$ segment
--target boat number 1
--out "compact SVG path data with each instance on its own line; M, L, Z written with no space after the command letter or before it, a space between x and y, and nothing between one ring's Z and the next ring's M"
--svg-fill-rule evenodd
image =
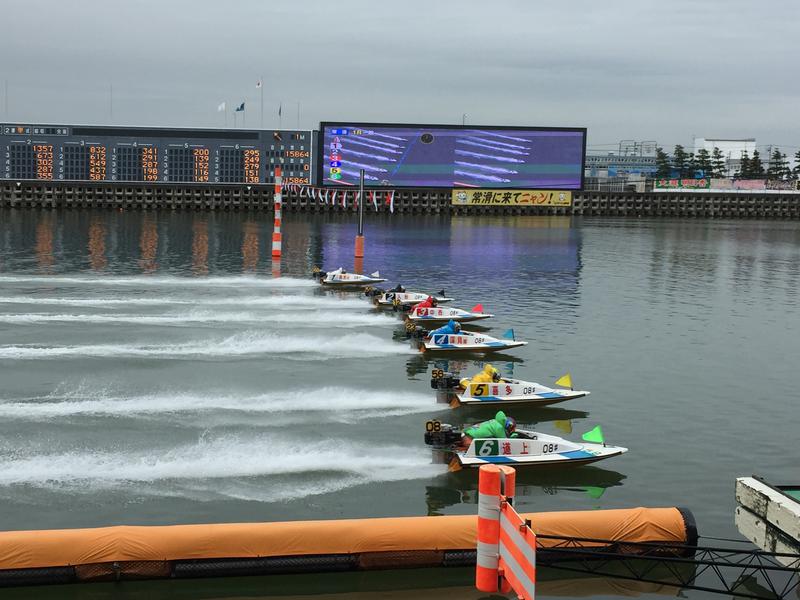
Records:
M437 432L441 431L441 424L439 421L433 420L431 421L427 421L426 424L426 432Z

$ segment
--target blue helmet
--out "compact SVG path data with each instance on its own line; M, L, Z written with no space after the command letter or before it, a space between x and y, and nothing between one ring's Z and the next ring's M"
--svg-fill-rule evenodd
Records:
M512 417L507 417L505 421L505 429L507 434L510 434L514 432L516 428L516 422L514 418Z

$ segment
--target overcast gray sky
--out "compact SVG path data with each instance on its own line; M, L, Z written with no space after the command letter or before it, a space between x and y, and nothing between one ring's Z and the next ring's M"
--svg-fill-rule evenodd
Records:
M265 127L278 126L278 105L283 102L283 127L297 126L297 102L301 104L300 127L316 128L320 120L459 123L466 112L468 124L588 126L590 147L614 146L620 139L657 140L661 145L688 144L696 137L756 137L759 145L777 144L792 155L800 147L799 0L605 0L482 0L335 0L4 0L0 6L0 80L8 80L8 121L59 123L101 123L172 126L222 126L223 118L216 105L247 102L247 126L260 126L258 79L264 77ZM109 87L113 83L113 121L109 113Z

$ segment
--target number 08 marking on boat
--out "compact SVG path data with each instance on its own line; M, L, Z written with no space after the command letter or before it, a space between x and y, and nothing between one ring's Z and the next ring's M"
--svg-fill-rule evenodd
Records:
M426 432L437 432L441 431L441 423L436 420L430 420L426 422Z

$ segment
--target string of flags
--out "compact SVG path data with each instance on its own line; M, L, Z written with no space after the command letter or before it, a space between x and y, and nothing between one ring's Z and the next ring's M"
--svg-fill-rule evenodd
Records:
M324 189L301 184L290 183L283 185L283 189L290 193L324 203L326 205L348 207L348 201L353 206L358 207L361 200L360 190L334 189ZM382 199L390 213L394 213L394 190L370 190L365 193L365 207L371 204L375 211L379 211L379 205Z

